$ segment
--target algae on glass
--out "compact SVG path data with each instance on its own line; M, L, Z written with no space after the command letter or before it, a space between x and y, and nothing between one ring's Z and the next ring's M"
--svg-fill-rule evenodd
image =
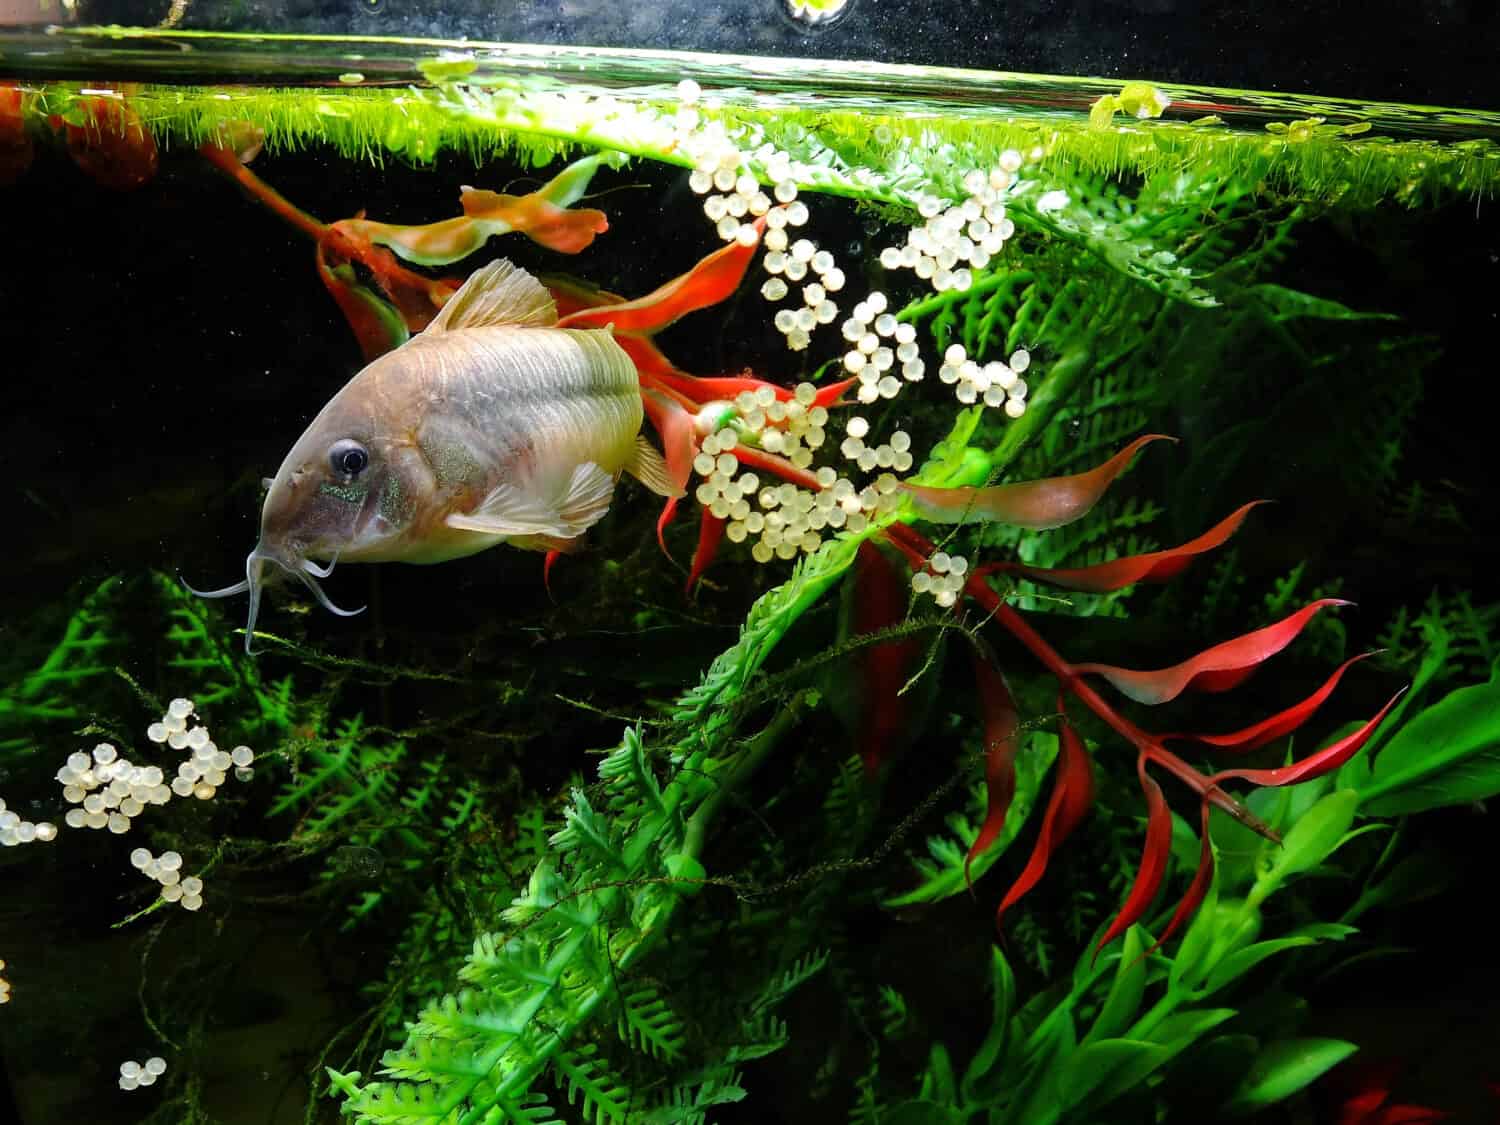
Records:
M582 79L505 75L460 54L431 59L423 86L276 89L19 83L0 90L14 188L66 171L138 201L196 192L195 205L295 249L296 273L257 283L254 253L236 265L234 327L294 333L316 315L337 338L338 380L278 385L268 424L222 446L211 424L178 431L162 462L201 461L231 487L116 565L82 567L69 594L35 607L6 659L0 750L27 812L0 811L19 873L111 862L126 882L89 918L45 921L5 964L10 1010L27 1011L48 981L39 942L113 941L139 994L90 997L130 1030L128 1069L85 1078L82 1099L129 1097L124 1119L216 1121L276 1096L214 1061L247 987L234 966L327 1001L317 1013L264 1017L268 1034L316 1043L283 1059L263 1042L236 1048L296 1087L305 1119L392 1122L819 1120L1017 1123L1278 1117L1363 1044L1320 1025L1315 982L1385 952L1393 908L1437 892L1451 877L1421 825L1496 794L1494 592L1422 557L1424 538L1484 518L1422 426L1417 403L1472 325L1443 336L1398 273L1365 285L1343 261L1393 260L1493 192L1500 170L1490 117L1134 84L1090 89L1091 113L837 94L837 83L946 82L999 96L997 79L851 64L823 93L757 94L755 70L701 56L655 59L671 82L590 83L603 54L577 53ZM265 536L230 597L292 575L248 621L182 585L242 557L257 486L347 376L369 363L427 379L407 358L464 329L590 340L625 382L631 412L584 506L493 495L426 520L421 482L366 488L402 417L375 435L309 430L321 467L317 532L282 518L299 454L268 487ZM455 531L510 541L467 562L364 568L352 517L379 516L421 540L404 557L451 558ZM323 582L369 590L370 616L337 622ZM299 941L341 967L309 984ZM60 247L87 231L62 213L44 217ZM191 256L159 214L155 254ZM1249 110L1286 113L1254 130L1233 124ZM274 957L231 936L261 925ZM273 284L292 312L255 306Z

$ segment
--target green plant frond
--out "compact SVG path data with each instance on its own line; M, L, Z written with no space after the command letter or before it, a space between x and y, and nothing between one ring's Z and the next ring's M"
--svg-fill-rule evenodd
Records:
M709 1110L716 1106L741 1102L746 1096L746 1090L741 1086L738 1074L730 1068L703 1076L696 1076L669 1090L661 1101L638 1118L645 1125L706 1125Z
M884 905L892 908L923 902L935 902L966 891L970 879L977 881L1003 854L1024 829L1033 812L1045 778L1058 752L1058 738L1053 732L1031 731L1016 761L1016 787L1001 834L992 845L969 865L966 878L965 863L968 851L976 839L987 808L987 795L982 781L969 785L965 810L950 812L945 820L949 834L930 836L926 843L929 858L915 858L912 864L920 880L916 887L889 898Z
M442 816L440 823L446 833L456 833L470 824L480 805L480 796L473 787L462 784L449 799L447 813Z
M898 1039L907 1032L910 1015L905 999L897 990L889 986L883 985L879 988L880 996L880 1010L881 1034L887 1039Z
M606 757L599 766L599 776L610 792L610 807L618 813L646 813L659 816L668 815L659 784L646 755L639 728L628 728L620 746Z
M441 1102L435 1089L408 1085L373 1084L362 1086L352 1083L347 1087L340 1086L350 1094L345 1103L347 1110L357 1121L374 1125L429 1125L450 1120L451 1108ZM349 1075L350 1079L357 1079L357 1075Z
M770 981L755 998L752 1009L757 1011L775 1008L788 996L825 968L829 961L829 953L825 951L813 951L801 957L782 973Z
M678 1057L682 1052L686 1034L682 1021L654 987L645 985L623 991L620 1000L620 1013L617 1026L620 1039L628 1045L654 1056L668 1060Z
M110 674L116 635L111 604L119 594L124 581L111 577L98 585L69 616L61 636L38 667L27 671L0 690L0 750L21 750L29 744L30 738L8 736L6 731L24 726L31 733L42 723L75 721L84 713L77 701L90 684Z
M494 1108L502 1115L493 1119L494 1125L498 1125L502 1122L513 1122L517 1125L564 1125L552 1108L545 1094L532 1092L515 1099L499 1099ZM485 1122L489 1125L492 1119L487 1115Z
M551 837L550 844L555 851L563 855L578 852L585 853L588 862L599 864L608 872L614 874L624 870L626 866L620 843L614 832L612 820L592 807L584 790L574 790L571 804L565 814L565 827Z
M1495 639L1500 623L1500 603L1477 607L1469 591L1445 592L1434 589L1420 610L1413 615L1409 607L1400 607L1380 635L1377 644L1386 651L1381 659L1387 665L1411 675L1424 665L1430 665L1432 672L1429 687L1463 679L1478 681L1488 677L1500 659L1500 648Z
M584 1118L598 1125L629 1121L634 1097L627 1083L611 1071L607 1063L597 1055L597 1046L585 1044L573 1050L559 1052L554 1061L560 1084L566 1091L568 1104L579 1103Z

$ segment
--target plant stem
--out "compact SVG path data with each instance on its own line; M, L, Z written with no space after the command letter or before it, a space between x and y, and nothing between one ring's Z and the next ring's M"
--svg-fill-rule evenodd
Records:
M769 724L747 743L741 753L726 763L727 776L721 780L716 790L704 800L687 822L681 852L695 858L701 853L709 828L726 801L750 780L780 742L801 719L806 707L808 692L804 691L793 698L789 705L778 712Z

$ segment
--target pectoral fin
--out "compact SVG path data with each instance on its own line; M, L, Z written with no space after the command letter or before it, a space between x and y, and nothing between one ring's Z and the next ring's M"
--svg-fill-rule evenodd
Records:
M594 462L587 462L575 468L563 498L555 507L522 487L508 483L497 486L472 513L451 513L444 521L451 527L485 534L506 536L513 539L543 537L549 540L568 540L578 537L607 512L614 488L614 479Z
M682 498L686 491L677 485L663 457L642 434L638 434L631 458L625 465L625 471L635 477L655 494L670 498Z

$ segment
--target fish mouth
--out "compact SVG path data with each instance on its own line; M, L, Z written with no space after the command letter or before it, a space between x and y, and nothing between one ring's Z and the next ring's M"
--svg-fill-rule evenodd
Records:
M352 617L364 612L365 607L349 610L336 606L317 581L330 576L337 561L336 557L322 568L309 559L267 549L264 544L258 544L246 559L246 579L221 589L206 591L196 589L182 580L183 585L190 593L203 598L222 598L249 592L249 607L245 635L245 650L247 654L254 654L253 640L263 590L284 573L296 578L306 586L323 608L341 617Z

